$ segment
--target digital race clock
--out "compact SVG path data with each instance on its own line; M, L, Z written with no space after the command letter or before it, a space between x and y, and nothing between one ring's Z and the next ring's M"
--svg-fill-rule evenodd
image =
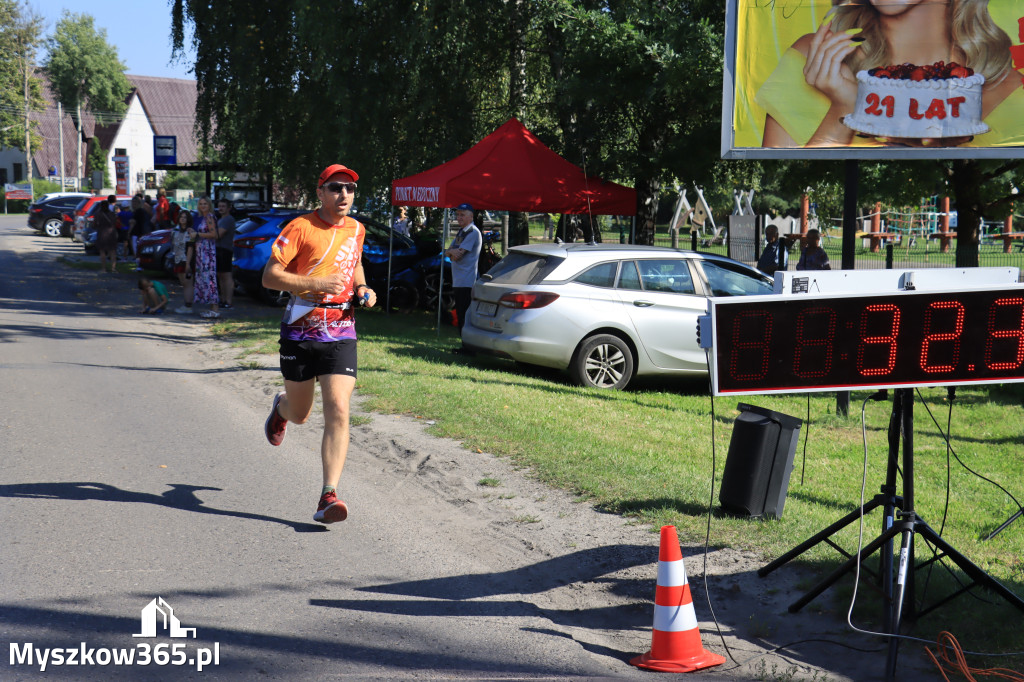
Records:
M813 295L741 297L711 300L712 380L715 395L823 391L1024 381L1024 286L1005 286L964 291L912 291L862 295Z

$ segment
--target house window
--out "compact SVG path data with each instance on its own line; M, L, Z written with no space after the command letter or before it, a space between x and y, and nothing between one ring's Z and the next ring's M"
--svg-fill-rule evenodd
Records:
M0 168L0 185L4 185L8 183L8 173L7 168Z
M126 148L115 148L114 153L115 156L127 156L127 152Z
M18 183L22 179L23 175L22 169L23 167L21 163L13 163L13 182Z

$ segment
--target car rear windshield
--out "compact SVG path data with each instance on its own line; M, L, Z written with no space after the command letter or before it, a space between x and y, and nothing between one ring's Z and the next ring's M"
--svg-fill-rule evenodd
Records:
M522 285L531 284L539 281L556 267L564 258L519 252L511 252L503 258L486 273L485 279L491 282L503 284Z
M253 231L266 224L267 220L262 217L254 215L250 215L247 219L243 221L237 226L236 235L245 234Z

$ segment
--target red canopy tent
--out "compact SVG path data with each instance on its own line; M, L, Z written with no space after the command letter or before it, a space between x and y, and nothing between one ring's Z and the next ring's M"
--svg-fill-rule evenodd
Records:
M475 209L599 215L636 215L636 190L595 177L587 178L583 171L551 150L516 119L512 118L463 154L439 166L412 176L393 181L391 199L394 206L422 206L451 208L468 201Z

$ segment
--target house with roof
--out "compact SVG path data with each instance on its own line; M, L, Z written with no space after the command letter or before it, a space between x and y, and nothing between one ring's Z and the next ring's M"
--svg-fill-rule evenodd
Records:
M43 71L36 72L41 80L45 109L30 113L44 139L41 148L32 150L31 177L49 179L71 189L91 190L90 178L84 177L89 148L97 139L104 152L108 176L120 193L132 194L146 190L147 178L158 187L166 170L158 170L154 152L154 138L174 139L176 151L175 165L186 166L200 162L198 145L194 130L197 85L195 80L125 75L133 87L126 99L127 111L110 122L100 121L90 112L83 111L81 159L77 158L77 133L71 114L59 106ZM24 152L18 149L0 148L0 183L22 181L26 177Z

